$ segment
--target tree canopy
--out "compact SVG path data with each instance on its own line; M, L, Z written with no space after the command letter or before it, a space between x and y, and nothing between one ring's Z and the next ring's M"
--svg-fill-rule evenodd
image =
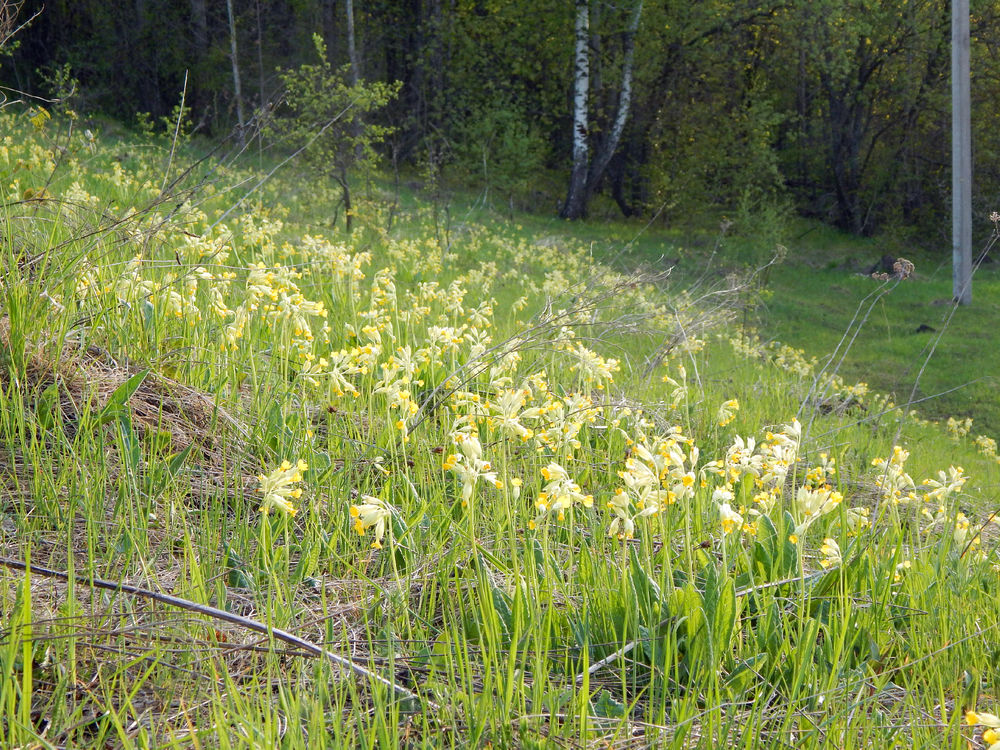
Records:
M355 5L348 0L135 0L124 4L89 0L50 0L19 37L19 44L0 65L0 81L8 88L39 95L58 94L71 80L79 83L73 106L134 122L141 112L155 122L177 106L184 83L194 125L209 134L224 133L236 124L240 105L257 112L278 101L290 80L288 71L315 64L314 33L322 40L332 71L347 65L364 82L399 86L399 94L370 116L391 135L380 148L392 150L396 163L433 163L454 177L490 189L494 194L573 217L585 215L597 200L603 210L680 220L694 209L778 202L861 235L910 226L947 248L949 195L949 3L944 0L707 0L698 3L589 0L375 0ZM1000 160L988 138L990 115L1000 99L1000 17L996 3L972 0L976 212L990 214L1000 182ZM30 0L19 9L26 19L43 4Z

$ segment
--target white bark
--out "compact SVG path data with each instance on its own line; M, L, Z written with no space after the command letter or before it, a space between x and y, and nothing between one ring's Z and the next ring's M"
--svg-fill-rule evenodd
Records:
M588 141L587 137L588 123L589 59L588 37L589 33L589 10L587 0L577 0L575 65L573 151L574 171L581 164L585 164L588 156Z
M585 196L589 156L588 136L589 50L589 0L576 0L574 83L573 150L573 166L568 195L562 214L565 218L580 218L585 212L586 206Z
M600 152L596 155L588 176L588 190L592 189L600 179L618 146L629 114L632 95L632 79L633 81L635 36L638 30L643 4L643 0L638 0L626 33L622 80L616 116L609 134Z
M244 144L245 134L244 130L246 125L241 88L241 81L238 60L236 31L233 11L232 0L226 0L231 46L231 57L234 85L234 91L237 113L239 142Z

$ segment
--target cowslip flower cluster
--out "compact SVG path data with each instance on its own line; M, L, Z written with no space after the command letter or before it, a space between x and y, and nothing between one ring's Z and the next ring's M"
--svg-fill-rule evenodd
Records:
M771 511L782 494L787 474L796 461L801 435L801 425L794 418L791 423L784 425L776 432L767 431L765 440L758 442L755 438L736 436L727 450L724 461L708 461L701 469L703 477L713 473L725 481L713 491L713 502L717 505L724 535L740 530L750 534L756 534L758 519ZM748 508L742 505L735 509L731 504L736 496L737 483L749 482L753 491L753 505Z
M352 504L349 509L349 513L353 521L353 528L359 536L364 536L368 529L374 527L374 538L371 546L375 549L381 549L388 521L391 516L392 510L390 505L381 499L368 495L362 495L361 499L365 501L360 504Z
M1000 462L1000 457L998 457L998 446L996 440L986 435L980 435L975 438L975 444L980 453L985 456L996 459Z
M910 453L899 446L895 446L889 459L875 458L872 463L880 473L874 481L882 492L883 503L893 506L905 503L916 503L922 500L935 507L921 507L919 513L929 522L923 529L923 533L927 534L939 528L951 534L954 544L958 547L978 547L981 543L980 536L972 531L971 521L965 514L949 506L948 500L961 491L968 479L961 467L950 466L947 471L939 471L936 478L929 478L922 481L920 486L925 489L922 498L917 496L916 486L911 478L904 470L904 464Z
M460 451L448 456L443 465L444 470L455 472L462 484L461 497L462 505L466 507L472 498L477 483L480 478L492 484L498 489L503 489L503 482L499 479L488 461L483 460L483 447L477 436L468 432L457 431L452 434L452 439Z
M605 506L615 515L609 528L609 535L627 539L634 535L637 520L655 516L674 503L685 500L693 496L698 480L696 469L699 453L692 440L683 436L679 427L674 427L667 436L630 442L630 454L625 461L625 468L617 472L625 487L619 488Z
M724 534L727 535L742 529L744 525L744 519L742 515L731 507L729 502L732 498L732 493L726 490L717 490L713 494L713 498L718 504L721 525Z
M566 469L555 462L550 462L541 472L546 482L535 503L535 507L538 512L536 516L529 524L529 529L535 529L548 515L555 513L560 521L565 520L565 511L571 508L578 503L588 508L593 506L593 497L582 493L581 488L570 477Z
M457 422L464 423L473 429L483 426L532 445L537 452L569 457L581 446L580 434L584 427L595 422L603 411L586 394L572 392L559 399L549 391L546 374L543 370L522 379L521 387L512 389L508 387L511 377L507 374L516 368L519 357L507 356L489 369L489 389L494 395L485 399L477 392L456 389L448 398L449 407L457 414Z
M914 481L903 469L910 452L899 446L894 446L892 454L888 459L877 458L872 461L872 465L881 472L881 476L876 477L875 484L881 492L883 500L888 501L895 505L903 504L916 499Z
M291 500L300 498L302 494L302 488L292 488L292 485L302 480L302 473L309 468L304 460L298 460L294 466L287 459L276 469L266 475L260 474L257 478L260 484L258 491L264 496L260 510L267 516L272 508L277 508L289 516L293 516L298 512Z
M584 383L588 386L592 386L600 390L604 389L606 383L612 383L614 379L614 373L620 371L620 365L617 359L605 358L580 344L567 344L564 350L573 356L576 361L570 368L571 372L575 371L580 373Z
M536 445L540 452L546 450L568 456L581 447L579 434L584 426L595 421L600 412L588 396L580 393L572 393L561 399L547 397L540 417L541 425L535 432Z
M797 524L791 536L793 543L797 543L801 537L815 521L835 510L842 503L843 497L839 491L833 489L832 482L836 472L835 460L825 454L820 454L820 462L807 470L804 483L797 489L794 503Z
M735 352L751 359L767 362L778 368L795 375L804 381L815 377L815 372L818 362L816 357L807 358L803 350L794 348L779 342L762 343L758 335L747 338L731 338L729 342ZM863 382L848 384L838 375L823 372L816 380L814 390L829 405L841 409L866 403L869 397L869 386Z
M947 472L939 470L937 479L924 479L921 485L929 489L924 496L925 501L942 503L950 496L961 491L968 478L961 467L950 466Z
M970 432L973 421L970 417L963 420L957 420L953 417L949 417L946 423L946 429L952 440L958 442Z
M944 504L937 506L937 512L933 513L927 508L922 509L922 514L931 521L924 530L925 535L938 528L950 531L954 545L958 548L963 548L967 545L971 547L977 547L981 545L981 536L977 534L973 535L970 519L961 511L953 513Z
M736 436L727 451L725 459L725 466L728 471L728 483L734 483L740 480L745 476L750 476L756 479L760 478L764 460L764 455L757 451L757 443L755 438L750 436L745 439L740 436Z
M420 364L414 361L412 349L408 346L398 348L397 352L400 356L392 355L381 366L384 376L376 382L372 392L386 395L388 410L398 410L400 415L393 425L402 432L403 441L407 442L409 438L407 431L408 419L418 412L418 406L414 400L410 389L411 385L419 386L423 384L422 380L413 378Z
M820 565L825 569L842 564L842 557L839 545L835 539L827 537L819 549L824 558L820 561Z
M740 407L738 399L730 399L721 404L716 416L716 422L719 427L724 427L731 423Z
M532 395L532 391L528 388L502 390L498 393L496 398L487 402L485 406L488 413L487 424L497 427L508 434L523 441L531 439L534 435L534 431L523 424L523 420L536 420L544 414L546 407L533 407L524 409L526 398Z
M666 374L662 378L662 382L669 384L673 388L670 392L670 400L669 405L671 409L675 410L679 409L680 405L688 399L688 391L686 369L683 365L677 364L678 379L675 379ZM669 364L669 360L664 360L665 365Z

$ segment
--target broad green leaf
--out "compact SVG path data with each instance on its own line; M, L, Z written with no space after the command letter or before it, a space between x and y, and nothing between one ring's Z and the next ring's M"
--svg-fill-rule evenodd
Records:
M623 703L615 699L606 689L602 689L596 701L591 701L591 708L593 715L603 718L620 718L625 716L627 711L627 706Z
M252 576L250 575L244 562L237 553L233 551L229 544L224 547L226 551L227 585L231 588L251 588L253 584Z
M662 594L658 584L647 572L639 560L634 547L630 551L630 577L641 616L646 623L652 623L658 620L661 615Z
M185 449L170 457L167 466L168 473L172 479L176 478L179 474L185 461L194 447L194 443L190 443Z
M52 430L56 425L60 406L59 405L60 390L57 382L53 382L47 387L39 395L36 402L36 413L38 422L41 427L46 430Z
M690 583L683 587L675 589L672 593L670 599L670 610L683 619L685 632L686 632L689 644L693 642L705 623L705 617L702 596Z
M766 669L768 662L768 653L761 653L741 661L726 677L724 684L732 700L737 700L744 696L748 690L756 681L760 679L762 670Z
M720 582L711 621L712 625L713 648L717 664L721 663L723 656L728 653L737 617L737 605L734 582L730 579L726 579Z
M765 581L776 579L776 561L778 532L773 522L766 514L758 519L758 531L752 552L752 559L755 574Z
M103 425L118 418L124 412L127 402L141 385L149 373L149 370L142 370L126 380L112 393L98 417L98 424Z

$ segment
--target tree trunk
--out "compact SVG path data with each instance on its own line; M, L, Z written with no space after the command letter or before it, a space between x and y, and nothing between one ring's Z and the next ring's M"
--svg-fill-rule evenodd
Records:
M342 169L336 178L342 189L342 200L345 210L345 228L346 234L350 235L353 227L353 217L350 188L347 176L346 169Z
M345 0L345 8L347 32L347 36L348 56L350 64L350 81L352 86L357 86L361 78L361 73L356 44L355 28L353 6L353 0Z
M190 0L192 26L193 28L193 38L197 55L202 58L207 54L208 42L208 24L206 4L206 0Z
M635 38L638 28L644 0L638 0L624 37L624 48L622 80L616 116L610 132L603 141L600 149L595 155L587 176L586 200L597 186L618 147L628 117L631 104L634 61Z
M566 201L560 213L560 217L572 219L583 218L586 214L586 194L589 153L588 146L588 103L589 81L589 0L576 0L574 94L573 141L573 167Z
M321 9L323 36L326 45L331 58L336 59L337 40L336 5L335 0L321 0Z
M347 32L347 43L350 66L350 82L353 87L357 88L362 78L356 43L355 27L353 5L353 0L345 0L345 9ZM350 131L352 137L355 141L354 156L356 162L361 160L363 151L359 140L362 128L362 123L359 117L354 116L350 120L351 124ZM347 208L347 230L350 234L351 222L349 207L349 195L346 185L346 174L344 180L345 207Z
M862 182L861 153L865 131L866 110L858 100L863 94L848 87L825 83L824 87L827 91L829 140L829 156L837 205L836 225L842 229L857 234L863 234L867 223L860 192Z
M233 74L235 102L237 110L238 130L238 139L241 146L245 143L245 134L244 130L246 124L243 105L240 74L238 60L236 31L233 11L232 0L226 0L231 45L231 58Z
M255 11L257 30L258 76L258 105L263 111L268 100L265 89L265 72L263 58L263 36L262 32L263 26L261 16L260 0L255 0Z

